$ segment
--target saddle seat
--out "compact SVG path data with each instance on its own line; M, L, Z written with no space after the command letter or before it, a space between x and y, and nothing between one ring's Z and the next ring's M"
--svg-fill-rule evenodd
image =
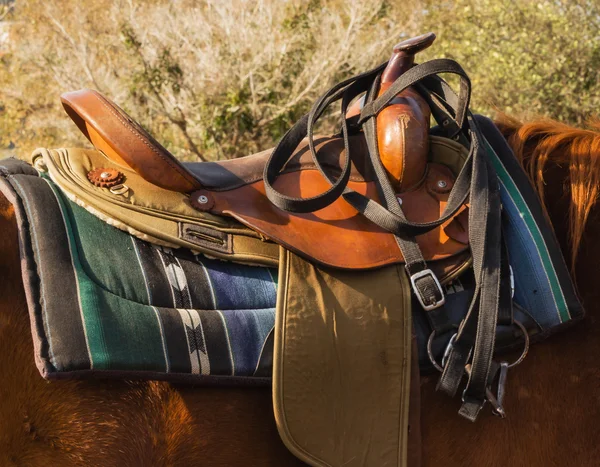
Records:
M362 216L341 197L329 206L309 214L289 213L275 207L266 196L263 179L264 168L272 149L238 159L210 162L181 163L119 107L97 91L81 90L64 94L61 98L66 111L89 140L111 161L134 172L157 186L190 195L189 201L198 211L232 217L265 237L319 264L346 269L370 269L404 261L402 254L392 234L375 225ZM423 143L406 145L427 153L411 156L424 158L423 173L410 172L410 179L418 181L412 185L399 189L398 196L408 219L414 222L425 222L437 219L443 210L455 178L468 154L462 145L449 139L430 135L426 132ZM466 266L469 260L468 241L468 211L466 207L450 221L418 238L423 255L442 281L447 280ZM329 185L315 166L305 140L284 168L274 185L276 189L290 196L307 197L314 196L328 189ZM351 157L353 162L348 187L375 200L378 196L373 170L369 162L366 142L362 132L350 136ZM328 174L338 177L346 155L342 137L320 137L315 140L317 155Z

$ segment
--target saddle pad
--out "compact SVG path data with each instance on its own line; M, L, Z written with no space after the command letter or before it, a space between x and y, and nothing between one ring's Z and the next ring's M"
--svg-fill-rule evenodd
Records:
M29 296L37 358L40 363L48 360L49 336L60 336L59 340L70 344L53 349L55 364L40 364L41 373L49 378L76 376L85 377L93 368L102 374L113 372L139 378L175 378L177 373L167 373L166 368L181 368L193 380L206 380L204 376L192 375L187 342L169 344L183 351L164 354L162 334L155 312L135 314L135 325L129 326L123 309L98 308L98 322L109 320L118 328L112 338L105 341L104 368L90 360L85 339L72 338L82 332L82 315L78 312L58 314L56 320L42 313L39 288L47 294L63 293L63 281L48 282L50 277L39 277L33 257L32 238L48 241L60 233L63 245L67 243L62 220L61 204L54 200L61 199L66 207L79 214L76 219L85 218L95 236L90 249L105 237L111 240L104 244L104 256L95 256L102 268L115 264L106 272L111 282L118 284L117 295L137 288L127 280L142 276L136 257L123 269L114 260L122 255L119 250L111 251L121 245L129 245L124 253L131 253L134 243L156 255L162 250L137 240L96 218L65 198L49 179L40 184L38 171L20 161L7 159L0 162L0 189L15 206L19 219L22 256L28 268L23 279ZM491 121L482 117L477 117L488 143L488 156L497 167L505 216L503 226L515 279L515 318L524 323L535 340L540 340L582 318L585 313L577 298L559 247L533 188L503 138ZM248 331L248 321L258 322L258 313L274 324L275 293L277 272L273 269L244 267L240 273L240 265L218 261L206 262L201 255L190 261L183 257L185 251L179 249L171 252L185 266L177 270L184 280L195 285L197 291L216 289L215 297L224 297L217 307L230 311L243 310L236 315L245 320L238 330L245 333L241 348L266 349L273 344L271 339L266 340L261 332ZM419 365L423 371L431 368L426 349L427 339L431 331L425 314L415 305L413 316L418 346ZM514 329L499 326L498 347L504 350L521 344L514 339ZM165 273L161 273L154 284L156 288L153 298L168 297L169 283ZM448 334L435 337L432 348L439 361L449 338ZM69 250L55 267L57 271L71 271L73 267ZM450 311L451 322L458 324L466 312L462 306ZM236 285L236 301L227 298L232 275ZM448 286L447 298L451 299L454 291L461 289L461 284L454 283ZM135 336L138 329L156 328L143 339ZM158 302L150 305L176 309L175 296L170 303ZM139 297L148 296L142 290L125 297L132 303ZM253 301L255 294L270 291L257 305ZM270 361L265 360L270 366L263 371L266 376L271 374ZM246 351L231 351L241 359ZM252 375L250 363L243 375ZM27 189L18 193L16 183ZM95 264L87 258L86 267ZM526 256L530 261L519 261Z
M75 377L85 375L220 382L222 378L230 381L268 384L271 375L276 274L272 269L224 262L149 244L108 225L67 199L50 180L23 162L9 159L0 162L0 189L15 207L18 217L24 282L30 311L36 364L44 378Z
M282 248L279 272L273 379L274 412L280 436L290 451L311 466L385 467L406 465L411 359L411 295L409 283L402 266L394 265L367 272L346 271L319 267Z

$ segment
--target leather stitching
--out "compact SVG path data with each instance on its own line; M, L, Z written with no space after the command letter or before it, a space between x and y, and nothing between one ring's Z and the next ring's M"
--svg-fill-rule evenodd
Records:
M183 178L185 182L190 183L195 187L198 182L195 178L189 176L180 166L175 163L168 157L163 154L130 124L123 119L122 115L103 97L94 91L93 95L108 109L110 113L114 115L124 128L139 140L164 161L172 168Z

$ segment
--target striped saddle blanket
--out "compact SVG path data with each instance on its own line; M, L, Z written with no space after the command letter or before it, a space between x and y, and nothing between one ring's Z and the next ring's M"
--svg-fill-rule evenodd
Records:
M268 383L272 369L277 273L276 268L238 264L195 254L184 248L174 249L146 242L108 224L70 200L55 184L43 169L37 169L20 161L7 159L1 165L0 189L14 204L19 217L21 242L25 264L24 277L30 308L37 365L44 378L82 377L93 373L106 376L221 382ZM573 291L568 273L552 232L545 222L538 199L512 154L493 150L490 145L489 152L500 179L504 215L503 228L511 258L530 257L530 262L513 260L515 314L526 326L532 338L542 338L564 325L583 317L583 311ZM431 328L419 307L413 306L421 370L431 369L426 347ZM450 335L440 335L433 341L433 353L440 357ZM514 339L514 329L508 328L505 348L520 345ZM460 280L446 286L448 297L464 287ZM458 314L452 318L457 325L464 316ZM500 326L499 345L503 344Z

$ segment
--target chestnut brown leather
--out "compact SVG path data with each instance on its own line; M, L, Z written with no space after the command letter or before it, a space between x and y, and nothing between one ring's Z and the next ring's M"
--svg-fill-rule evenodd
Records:
M148 181L162 188L194 194L194 199L204 200L193 204L198 210L233 217L268 238L311 260L326 266L350 269L370 269L404 261L394 236L364 218L341 197L325 208L308 214L298 214L281 211L266 198L262 176L270 150L237 160L182 164L116 105L96 91L84 90L62 95L63 105L78 126L96 147L117 163L130 167ZM443 211L458 168L466 155L464 148L458 144L442 138L432 139L436 146L430 150L429 125L430 114L427 104L414 89L408 88L397 96L377 117L378 140L380 156L403 204L404 213L410 222L435 221ZM468 251L467 216L463 213L443 225L417 238L425 261L431 262L430 267L443 270L442 279L464 265L462 252ZM318 195L329 188L328 183L315 167L305 142L296 151L275 184L275 188L287 195L304 198ZM353 163L348 187L373 199L378 199L374 175L363 133L351 136L352 159ZM380 93L384 92L401 73L413 65L415 53L429 46L436 37L430 34L399 43L394 49L394 54L382 74ZM345 155L341 137L322 137L316 140L317 156L328 173L335 177L339 176ZM435 163L435 157L440 157L445 165Z
M425 174L428 149L428 138L431 112L426 102L413 88L409 88L402 92L385 108L377 115L377 133L380 158L394 187L399 191L407 190L416 185ZM397 44L386 68L382 73L379 95L383 94L397 78L414 64L414 54L430 46L435 39L435 34L429 33Z
M308 214L292 214L275 207L265 195L262 173L270 150L237 160L183 164L177 161L116 106L97 92L84 91L63 95L63 104L85 135L109 158L132 168L148 181L175 191L194 192L195 196L207 195L211 202L211 213L231 216L270 239L320 264L347 269L369 269L403 261L403 257L392 234L381 229L362 216L341 197L325 209ZM404 212L411 222L424 222L436 220L442 212L455 176L445 165L426 162L440 157L445 163L459 167L467 152L462 146L448 139L430 137L426 133L417 136L428 143L414 139L409 145L434 146L428 153L421 153L410 166L411 188L397 195L402 199ZM417 238L425 260L432 261L430 268L437 269L435 261L446 260L443 270L452 275L451 258L467 249L465 218L456 219L452 221ZM302 144L297 150L276 183L276 188L291 196L315 196L330 187L315 167L306 144ZM349 187L372 198L378 199L364 136L360 133L352 137L353 165ZM335 176L340 173L344 154L344 145L340 137L319 137L317 141L318 156L328 172ZM454 262L454 268L462 268L463 260ZM444 191L436 187L441 182L446 185ZM396 132L394 138L401 138L407 135Z
M398 191L403 191L415 186L421 180L425 173L428 150L428 137L431 112L425 100L412 88L408 88L397 95L395 99L377 115L377 135L380 158L392 185ZM436 38L432 32L402 42L396 45L386 68L382 73L380 87L378 95L383 94L400 75L414 65L414 55L430 46ZM356 102L348 112L348 117L360 114L361 102Z
M64 109L91 143L111 159L120 164L125 165L133 169L145 179L162 188L186 193L200 188L199 182L188 172L184 166L159 143L140 125L131 118L117 105L95 90L84 89L77 91L64 93L61 98Z
M425 173L427 160L430 111L426 102L417 92L409 88L402 92L392 101L390 105L382 110L377 117L377 133L380 158L387 172L393 187L398 191L409 189L419 183ZM386 82L381 85L380 94L386 91L393 82Z
M253 182L252 170L245 169L237 173L239 178L229 180L233 189L217 190L199 190L193 194L200 196L204 194L215 200L211 212L232 216L244 224L291 250L324 265L350 269L370 269L389 264L403 262L403 257L392 234L381 229L361 215L342 198L323 209L308 214L288 213L274 206L266 196L262 179ZM413 190L398 194L406 217L413 222L428 222L440 217L453 184L455 176L447 166L431 161L427 166L427 174ZM436 262L446 260L458 267L457 254L468 249L466 216L457 216L452 221L417 238L424 257L433 269L437 269ZM316 195L329 188L327 183L316 169L310 169L310 154L300 148L301 156L293 159L296 170L285 171L276 182L275 187L286 195L308 197ZM448 153L454 153L455 158L466 157L466 151L459 144L445 138L431 137L431 158L449 159ZM347 186L374 199L378 198L376 187L368 170L361 174L357 168ZM333 150L344 146L334 138L323 144L322 149ZM440 278L446 277L451 271L446 270L446 264ZM208 181L222 181L222 178L209 177ZM322 159L333 161L333 155L329 154L329 160L324 154Z
M258 153L238 159L227 160L212 162L184 163L185 167L197 178L205 189L215 191L225 191L235 189L247 184L262 180L265 165L273 149L269 149ZM345 152L342 139L323 136L315 136L315 145L318 157L327 172L337 178L341 172L341 165ZM358 155L357 164L352 165L350 179L356 181L375 181L375 174L366 157L367 153L367 147L365 139L362 134L350 136L350 143L354 154ZM282 173L288 173L303 170L317 170L310 154L307 141L304 140L285 167Z

